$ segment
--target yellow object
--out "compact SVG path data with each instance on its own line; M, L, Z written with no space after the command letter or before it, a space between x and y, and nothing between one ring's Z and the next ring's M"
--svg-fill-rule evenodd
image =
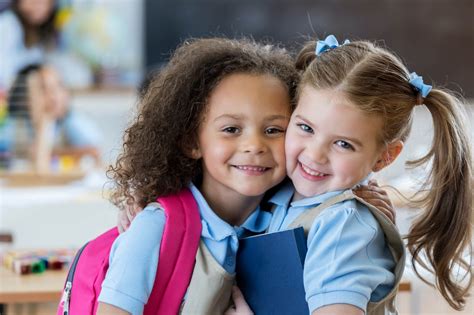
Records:
M64 26L70 19L72 15L72 9L68 7L64 7L59 10L55 18L55 21L54 21L56 29L60 29L64 27Z
M59 171L62 172L67 172L75 169L76 165L76 160L73 156L67 155L63 155L59 157Z
M3 122L7 115L8 109L5 96L0 90L0 125L2 121Z

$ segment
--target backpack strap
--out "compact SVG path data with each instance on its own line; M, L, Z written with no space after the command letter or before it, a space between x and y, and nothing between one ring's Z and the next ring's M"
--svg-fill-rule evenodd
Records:
M307 211L305 211L296 218L288 227L288 229L293 229L299 227L303 227L306 235L308 235L314 221L319 214L325 209L331 207L331 206L348 199L353 199L355 195L350 196L346 193L351 191L344 191L344 193L339 194L325 201L319 205Z
M144 315L169 314L177 314L181 306L182 301L190 282L194 267L196 255L199 244L202 229L200 216L197 204L190 190L186 188L177 194L159 197L157 201L161 204L165 213L166 221L160 248L160 253L158 267L153 288L148 302L145 306L144 311Z

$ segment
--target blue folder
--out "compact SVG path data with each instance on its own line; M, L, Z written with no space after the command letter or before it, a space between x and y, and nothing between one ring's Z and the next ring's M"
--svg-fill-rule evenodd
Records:
M247 302L256 315L277 314L308 315L309 309L305 297L303 278L303 268L307 247L303 228L300 228L244 238L239 241L239 250L237 256L236 274L238 286L242 291Z

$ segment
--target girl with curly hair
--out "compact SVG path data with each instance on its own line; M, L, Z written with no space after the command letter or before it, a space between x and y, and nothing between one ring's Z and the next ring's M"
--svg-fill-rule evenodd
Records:
M145 208L134 219L129 229L116 240L110 255L110 266L101 290L99 313L121 312L141 315L153 285L159 259L158 254L165 221L163 210L154 202L158 196L175 194L188 187L197 202L202 222L201 245L197 251L203 251L210 260L209 264L219 269L222 285L211 301L193 298L198 292L193 292L192 279L187 291L182 311L204 314L224 312L229 307L239 237L253 233L262 232L267 228L271 215L259 207L265 192L285 179L284 136L292 109L292 102L298 77L293 61L286 51L270 45L261 45L249 40L236 40L213 38L187 41L177 49L169 62L151 82L141 100L138 115L125 134L123 152L109 172L117 185L111 198L122 210L133 203Z

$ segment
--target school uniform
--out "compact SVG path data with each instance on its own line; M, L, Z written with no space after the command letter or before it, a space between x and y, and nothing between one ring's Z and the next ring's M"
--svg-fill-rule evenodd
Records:
M400 237L394 226L389 227L390 233L394 237L397 249L396 258L392 253L386 241L384 229L368 207L354 199L349 199L338 203L322 210L311 222L307 222L307 239L308 251L305 259L304 276L304 285L306 293L306 298L311 312L323 306L334 304L350 304L364 310L368 308L369 302L376 302L380 301L390 294L400 279L403 263L398 263L400 259L404 259L403 245ZM269 228L269 233L295 227L292 223L300 218L317 206L339 195L345 194L351 191L335 191L291 202L295 190L292 184L288 183L281 188L269 201L274 207L273 216ZM397 266L397 274L394 273Z
M220 313L229 306L231 289L235 276L235 264L239 238L264 231L268 228L272 214L261 210L259 206L240 227L233 227L217 216L209 206L200 192L192 183L189 188L197 202L201 218L202 228L201 239L196 258L196 263L190 283L181 310L185 314L190 311L194 314L207 314L211 312ZM99 301L110 304L123 309L133 314L141 314L151 292L154 282L159 259L159 251L165 223L165 216L158 204L152 203L137 215L132 222L128 230L119 236L112 247L110 258L110 265L105 279L103 283Z

